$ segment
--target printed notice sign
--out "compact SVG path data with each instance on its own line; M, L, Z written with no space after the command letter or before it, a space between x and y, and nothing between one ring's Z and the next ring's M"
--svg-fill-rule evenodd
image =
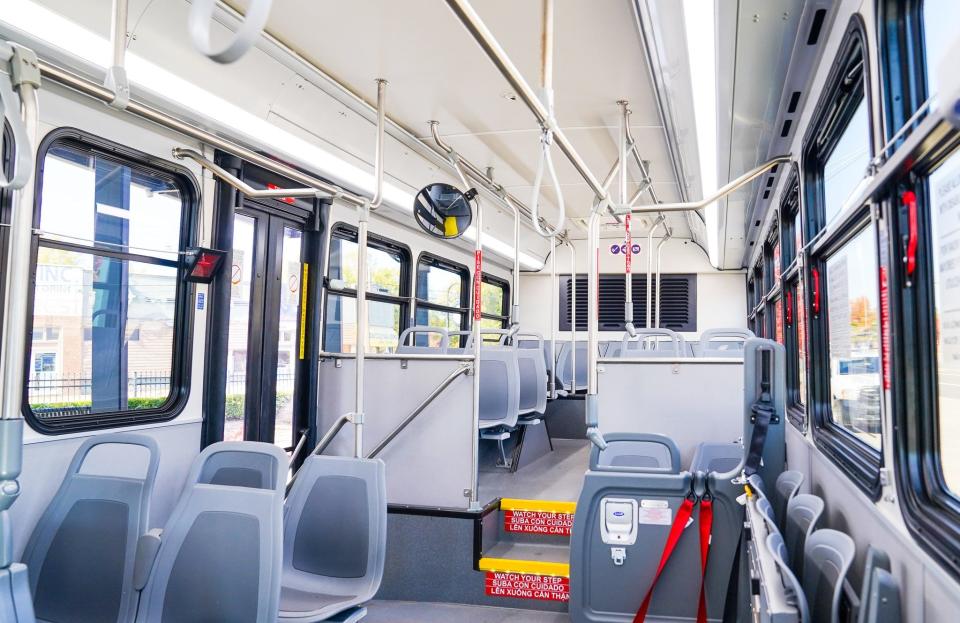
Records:
M642 499L638 511L638 524L645 525L664 525L668 526L672 524L672 513L667 500L647 499Z
M518 510L505 510L504 515L504 529L508 532L550 535L570 536L574 514L549 512Z
M532 574L492 572L486 572L485 589L486 595L496 597L527 599L564 602L569 601L569 579L564 577L545 576Z

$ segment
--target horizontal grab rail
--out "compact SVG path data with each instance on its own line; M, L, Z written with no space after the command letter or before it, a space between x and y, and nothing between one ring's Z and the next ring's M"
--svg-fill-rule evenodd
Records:
M374 458L439 396L448 387L460 376L466 373L472 369L472 364L465 362L444 379L410 414L367 455L367 458Z
M442 354L431 354L411 353L407 354L401 353L366 353L365 359L388 360L418 360L441 361L473 361L474 357L470 355ZM331 359L355 359L356 353L338 353L321 351L318 355L320 359L328 358Z

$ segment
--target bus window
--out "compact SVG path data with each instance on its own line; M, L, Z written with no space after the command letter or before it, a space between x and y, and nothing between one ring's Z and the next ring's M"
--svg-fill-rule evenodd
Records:
M824 225L829 224L840 212L843 206L865 175L870 158L869 149L870 140L867 101L861 96L860 102L832 151L825 161L822 179L824 198Z
M831 421L877 450L881 448L880 385L879 359L880 355L879 298L877 281L878 265L876 244L873 228L866 227L827 258L824 290L826 295L828 344L830 368L829 384L830 414Z
M960 439L960 154L956 153L928 177L931 225L931 246L933 271L937 380L938 420L940 451L944 481L953 492L960 493L960 453L956 441Z
M123 415L125 424L131 422L130 412L142 412L143 420L168 416L178 395L179 369L186 349L178 346L186 317L185 301L189 291L178 277L178 254L188 236L184 223L188 214L183 183L172 175L114 157L75 141L57 140L45 151L39 197L40 229L34 274L33 313L26 398L33 422L42 430L57 428L81 429L96 421L97 426L109 425L103 414Z
M925 73L928 97L936 95L938 91L937 75L944 58L949 51L950 46L956 41L956 33L955 22L957 6L954 0L923 0L922 7L922 18L924 45Z
M415 321L417 325L436 327L454 331L466 329L469 273L468 269L426 254L422 254L417 265ZM421 334L416 337L418 345L438 345L439 336L435 334Z
M398 245L372 236L368 238L368 270L367 287L368 323L367 352L381 353L392 352L396 347L407 316L407 287L404 275L408 274L409 254ZM324 334L324 349L330 352L356 352L356 298L357 278L356 271L357 253L356 230L339 224L334 228L331 243L328 278L332 284L327 295Z
M482 306L481 327L491 329L503 329L508 328L509 320L509 285L505 282L484 274L481 282Z

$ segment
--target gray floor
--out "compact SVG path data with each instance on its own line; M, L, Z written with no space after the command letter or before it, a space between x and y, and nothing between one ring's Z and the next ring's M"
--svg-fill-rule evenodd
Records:
M451 604L404 602L400 601L373 601L368 606L369 615L363 619L363 623L548 623L569 623L569 616L565 613L554 613L482 606L474 606Z
M484 503L499 497L564 501L577 501L589 462L590 442L583 440L553 439L554 451L513 473L506 470L480 473L478 490L480 502Z
M538 542L527 542L521 541L517 542L505 540L497 543L483 554L485 558L498 558L514 560L523 560L545 562L569 563L569 545Z

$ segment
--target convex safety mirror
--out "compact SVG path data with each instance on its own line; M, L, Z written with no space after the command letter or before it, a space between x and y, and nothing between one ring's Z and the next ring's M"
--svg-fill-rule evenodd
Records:
M472 222L473 213L470 201L478 194L474 188L465 193L450 184L442 183L432 183L420 190L415 198L414 215L417 222L424 231L436 237L444 239L453 239L461 237Z

